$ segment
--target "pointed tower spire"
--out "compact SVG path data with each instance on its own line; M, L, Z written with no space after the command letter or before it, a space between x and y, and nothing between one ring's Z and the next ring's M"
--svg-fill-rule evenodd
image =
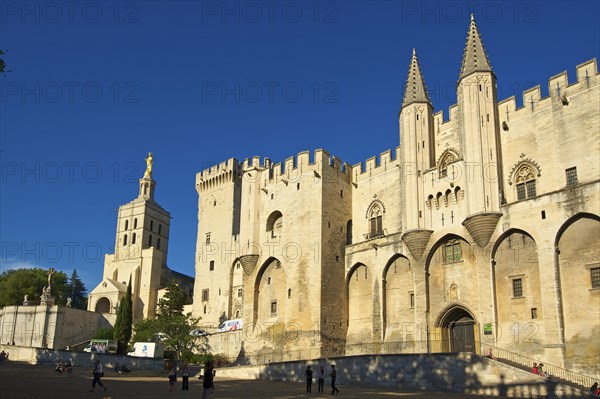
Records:
M482 42L479 33L473 14L471 14L470 26L468 31L466 44L463 56L462 65L459 79L464 77L475 71L485 71L492 72L490 64Z
M402 108L412 103L419 102L431 103L426 88L422 75L416 54L416 50L414 48L413 50L411 62L405 87L405 91L402 106Z

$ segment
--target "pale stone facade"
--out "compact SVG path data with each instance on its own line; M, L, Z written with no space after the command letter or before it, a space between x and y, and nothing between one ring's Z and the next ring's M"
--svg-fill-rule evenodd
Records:
M400 146L352 167L322 150L301 153L279 164L257 157L240 162L233 158L198 173L199 215L194 312L210 325L223 318L244 318L243 351L250 353L306 351L323 356L348 353L478 351L481 342L537 360L590 374L600 374L597 358L600 354L600 211L600 83L595 58L577 66L577 81L569 83L566 71L549 79L549 96L542 99L539 85L523 93L523 107L517 109L515 97L497 101L496 81L473 19L470 24L457 90L457 104L450 107L450 118L445 120L442 111L434 113L414 51L399 119Z
M152 179L150 166L150 173L146 172L145 176L140 180L139 193L138 197L132 201L119 207L116 232L115 253L105 255L103 279L90 293L88 301L88 310L105 314L115 314L120 299L125 296L129 282L132 286L133 314L133 321L154 317L160 296L164 295L164 287L174 280L183 288L191 302L194 282L193 278L171 270L167 265L167 259L170 223L170 214L153 199L156 182ZM109 318L114 321L115 317Z
M22 305L17 306L6 306L0 309L0 343L24 347L58 349L64 349L75 344L81 344L93 338L99 328L108 327L111 322L101 314L59 305Z

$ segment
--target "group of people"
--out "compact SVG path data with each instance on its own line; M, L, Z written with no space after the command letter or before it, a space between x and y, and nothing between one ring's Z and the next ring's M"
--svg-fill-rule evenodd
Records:
M535 374L542 376L546 378L550 378L550 374L546 371L544 369L544 364L542 363L533 363L532 369L532 373Z
M132 371L125 365L126 364L120 365L119 363L115 363L114 371L120 374L128 372Z
M0 362L5 361L3 360L8 359L8 353L3 350L0 353Z
M313 372L312 367L309 365L305 371L306 381L306 392L310 394L312 390ZM331 378L331 386L332 390L331 394L333 395L340 392L336 386L336 382L337 374L334 364L331 364L331 372L328 374ZM323 366L320 366L320 368L317 381L318 381L318 392L321 393L323 392L325 377L325 371Z
M55 371L61 374L65 373L71 374L72 372L72 365L71 360L66 360L68 361L64 362L61 360L56 365Z
M207 399L214 390L214 379L216 372L211 361L205 363L204 372L200 375L198 379L203 381L203 393L202 398ZM179 368L182 378L182 391L186 391L189 390L189 381L190 371L186 362ZM177 381L178 369L174 363L169 372L168 380L169 382L169 391L173 391L173 390Z

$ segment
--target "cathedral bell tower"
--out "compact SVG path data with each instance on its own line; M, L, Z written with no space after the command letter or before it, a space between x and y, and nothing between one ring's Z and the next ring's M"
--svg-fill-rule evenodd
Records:
M140 256L140 251L151 247L164 253L165 258L168 250L170 219L170 214L161 207L154 199L154 195L156 183L152 178L153 156L150 152L146 160L147 165L144 175L139 181L139 193L137 198L130 202L119 207L115 248L115 260L129 259Z

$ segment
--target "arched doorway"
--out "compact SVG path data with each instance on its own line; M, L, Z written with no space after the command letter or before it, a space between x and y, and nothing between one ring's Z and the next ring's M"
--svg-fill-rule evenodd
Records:
M477 352L478 345L477 342L479 338L477 324L472 314L466 308L459 306L454 306L443 312L437 324L440 329L441 350L451 352Z
M96 303L95 310L95 312L104 313L110 313L111 304L109 299L105 297L101 297Z

